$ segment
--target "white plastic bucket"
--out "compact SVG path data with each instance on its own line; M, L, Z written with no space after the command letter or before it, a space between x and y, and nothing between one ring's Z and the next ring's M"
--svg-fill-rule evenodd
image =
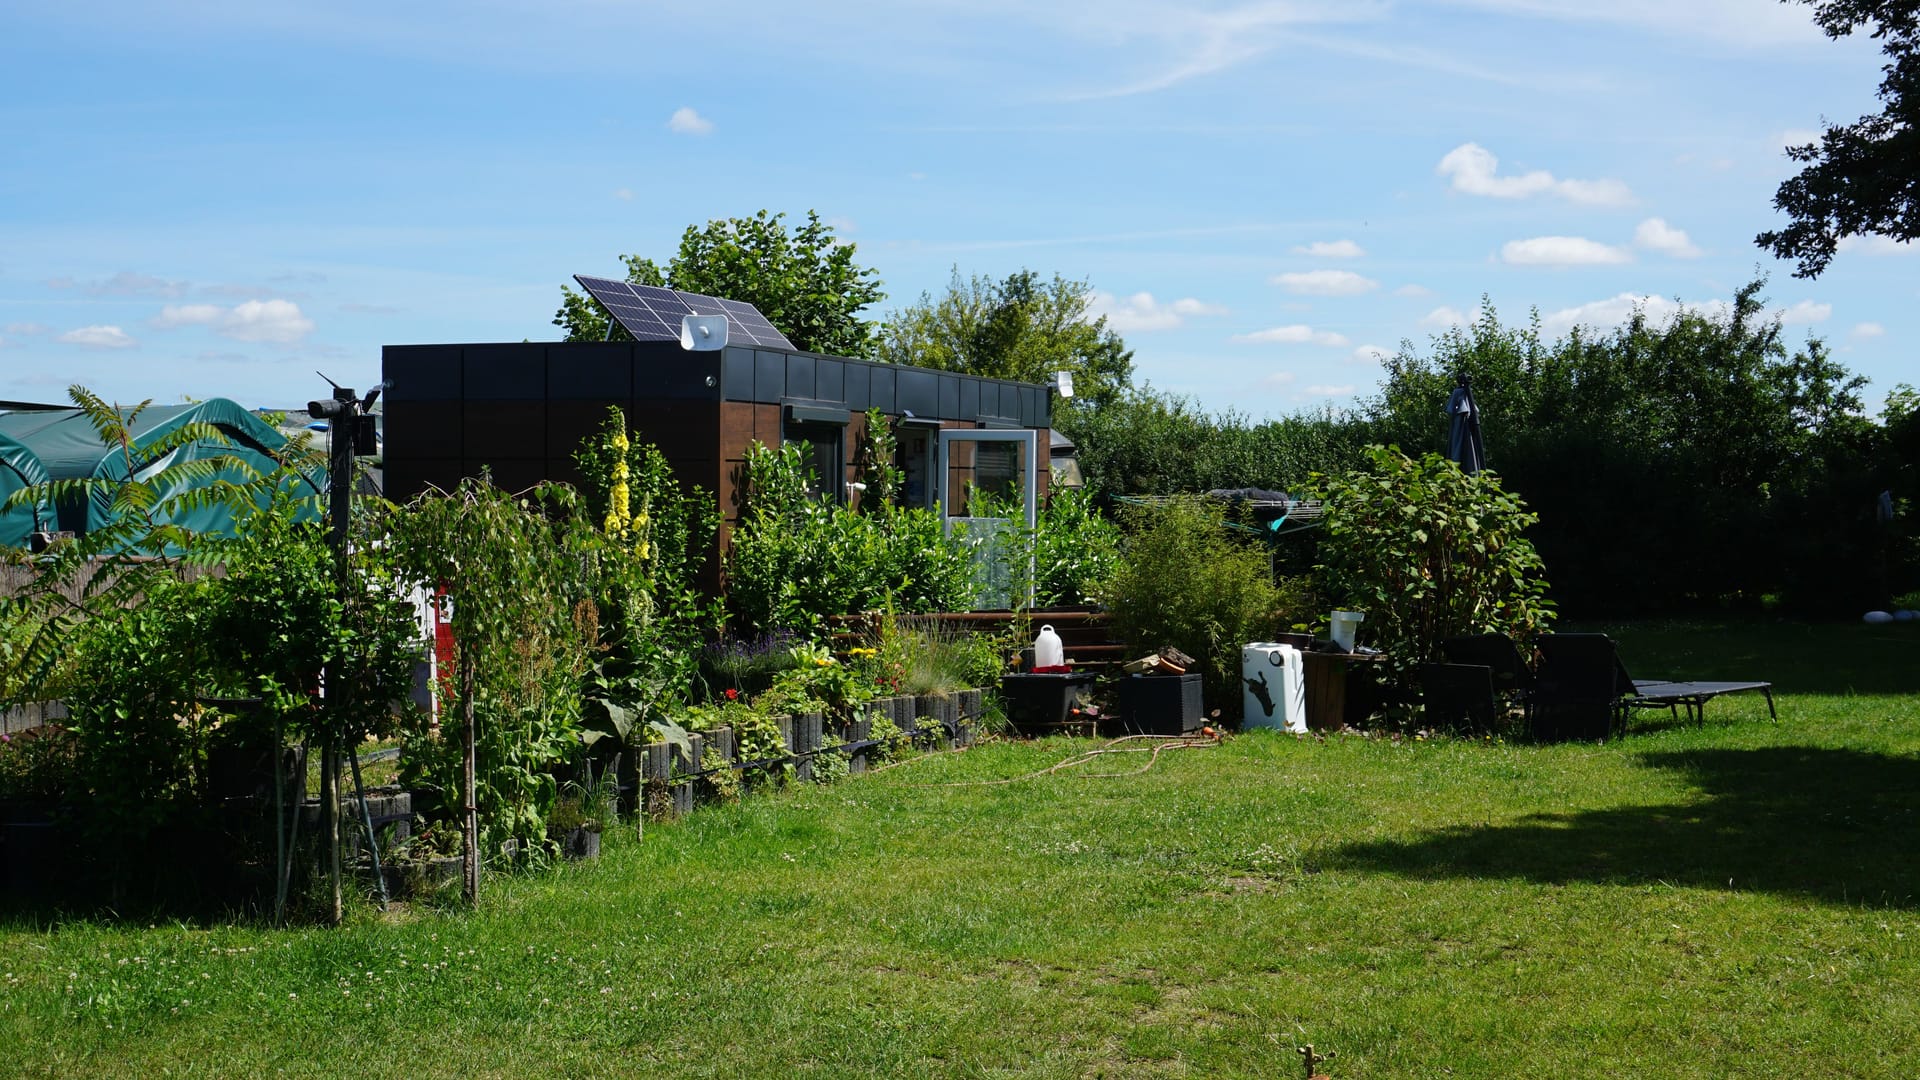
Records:
M1355 646L1358 627L1365 617L1364 612L1342 611L1334 611L1331 615L1330 636L1345 651L1351 653Z

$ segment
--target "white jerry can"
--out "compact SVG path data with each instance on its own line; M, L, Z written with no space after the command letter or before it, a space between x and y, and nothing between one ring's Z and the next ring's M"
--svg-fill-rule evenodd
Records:
M1242 651L1243 714L1242 729L1275 728L1298 734L1306 733L1304 677L1300 650L1290 645L1268 641L1245 644Z

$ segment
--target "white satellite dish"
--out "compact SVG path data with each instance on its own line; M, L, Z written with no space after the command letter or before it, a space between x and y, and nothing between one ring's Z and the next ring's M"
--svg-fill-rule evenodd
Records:
M727 343L729 323L726 315L710 316L689 315L682 318L680 337L681 348L691 351L710 351L722 349Z

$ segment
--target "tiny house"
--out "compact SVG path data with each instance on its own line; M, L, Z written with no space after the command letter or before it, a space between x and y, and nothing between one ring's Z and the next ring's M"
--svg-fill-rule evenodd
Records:
M1051 390L1043 385L807 353L758 343L689 351L675 339L610 342L396 345L383 349L385 478L388 497L402 502L430 486L449 488L486 467L499 487L514 492L546 480L580 483L574 452L606 421L608 406L621 407L637 439L660 447L680 481L718 495L723 544L738 516L733 478L750 444L798 443L810 455L824 492L844 502L856 500L854 454L870 407L895 420L906 504L959 514L967 483L999 491L1023 490L1043 500L1049 481Z

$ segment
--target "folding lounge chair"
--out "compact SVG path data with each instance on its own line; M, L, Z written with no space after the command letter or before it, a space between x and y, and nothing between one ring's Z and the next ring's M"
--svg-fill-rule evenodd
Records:
M1552 703L1562 715L1585 708L1589 715L1574 724L1584 732L1590 732L1593 705L1604 691L1609 702L1608 725L1623 728L1630 710L1637 708L1665 708L1671 713L1684 706L1689 719L1703 724L1706 701L1727 693L1758 690L1766 696L1770 714L1777 723L1777 711L1771 695L1771 683L1758 681L1699 681L1633 680L1620 660L1614 641L1602 634L1558 634L1540 638L1541 665L1538 699ZM1549 718L1546 725L1550 734L1563 719Z
M1540 660L1531 697L1530 719L1534 738L1544 741L1575 739L1603 740L1624 722L1625 708L1614 643L1602 634L1550 634L1537 639Z
M1489 667L1475 664L1429 663L1421 667L1422 698L1426 721L1430 727L1472 731L1492 731L1496 720L1502 710L1495 694L1495 680Z
M1496 698L1510 708L1525 712L1528 707L1535 680L1531 666L1511 638L1501 633L1487 633L1473 636L1448 639L1442 642L1442 652L1448 664L1482 666L1488 668Z

